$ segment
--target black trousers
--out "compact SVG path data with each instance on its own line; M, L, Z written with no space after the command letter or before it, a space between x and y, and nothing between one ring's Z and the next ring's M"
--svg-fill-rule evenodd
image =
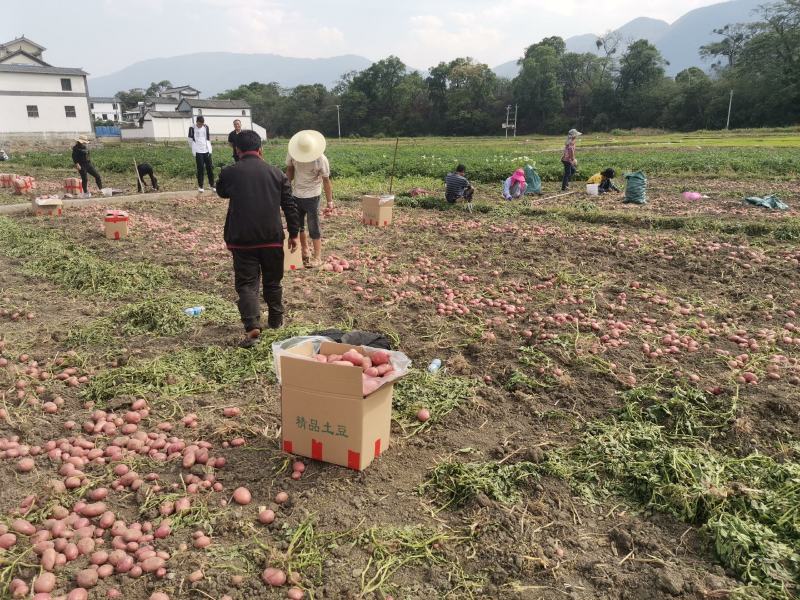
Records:
M147 163L143 163L137 167L139 177L137 180L137 189L140 193L142 190L142 184L144 181L145 176L148 176L151 182L151 186L154 190L158 190L158 183L153 170L151 166Z
M80 165L80 174L83 192L88 194L88 175L92 175L94 178L98 189L102 189L102 181L101 177L92 163L88 162Z
M209 186L213 188L215 184L214 181L212 157L210 153L195 153L198 187L202 188L204 185L203 171L204 167L208 178Z
M281 324L284 310L282 302L282 289L281 282L284 272L284 252L282 247L241 250L237 249L231 250L232 254L239 312L246 331L261 329L259 293L263 287L263 295L268 308L268 325L277 327Z
M572 177L576 172L576 167L572 163L562 160L562 164L564 165L564 175L562 181L562 191L567 190Z

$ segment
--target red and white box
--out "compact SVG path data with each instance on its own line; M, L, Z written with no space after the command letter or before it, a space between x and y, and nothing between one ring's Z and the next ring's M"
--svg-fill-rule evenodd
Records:
M6 188L13 187L13 181L16 176L13 174L2 173L0 176L0 188Z
M45 196L41 197L37 197L32 200L32 208L35 215L40 216L62 216L63 212L63 201L57 196Z
M16 195L21 195L29 193L36 188L35 179L30 176L15 176L13 180L13 184L14 190Z
M105 230L105 237L108 239L119 240L128 237L129 217L126 211L110 209L106 211L104 220Z
M65 178L63 184L65 194L79 195L83 193L82 184L80 178Z

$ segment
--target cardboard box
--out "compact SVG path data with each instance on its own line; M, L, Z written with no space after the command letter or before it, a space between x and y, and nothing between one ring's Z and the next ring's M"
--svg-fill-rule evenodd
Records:
M119 210L107 210L104 218L105 232L106 239L112 239L117 240L126 238L128 234L129 217L127 212Z
M32 200L32 206L34 214L38 216L61 216L63 211L63 204L62 200L56 197L37 197Z
M292 271L304 268L303 267L302 258L302 253L298 237L298 246L294 253L290 253L288 245L289 236L287 231L284 231L284 240L283 244L284 256L284 271Z
M64 192L68 194L79 195L83 193L81 178L65 178L63 184Z
M286 452L362 471L390 445L391 413L394 382L386 383L367 397L363 396L362 372L360 368L321 363L301 357L311 357L314 352L312 342L306 342L289 350L289 355L280 356L281 390L282 447ZM324 341L319 349L321 354L341 354L352 348L362 351L361 347Z
M373 225L383 227L390 225L392 222L392 213L394 202L394 196L382 196L364 195L362 199L363 223L366 225Z
M14 174L1 173L0 176L0 188L4 188L13 187L13 180L15 176Z
M34 178L30 176L15 176L12 183L15 195L21 195L29 193L36 188L36 183Z

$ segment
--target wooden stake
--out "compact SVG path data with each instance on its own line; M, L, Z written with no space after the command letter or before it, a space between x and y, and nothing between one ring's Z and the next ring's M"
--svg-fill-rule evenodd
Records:
M143 181L140 177L138 171L138 166L135 159L134 158L133 162L137 180L139 183L141 191L141 193L145 193L145 187Z
M574 191L565 192L543 198L536 199L539 201L543 201L557 198L574 194L578 192L578 190L572 190ZM531 198L529 203L532 208L534 204L534 198Z
M389 195L391 195L393 186L393 180L395 172L396 161L398 149L399 141L399 137L397 137L396 142L391 172L390 177L389 191Z

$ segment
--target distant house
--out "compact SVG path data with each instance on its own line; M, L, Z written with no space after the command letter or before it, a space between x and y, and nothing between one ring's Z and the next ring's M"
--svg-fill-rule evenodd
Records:
M44 47L22 36L4 44L0 44L0 137L73 137L77 135L93 135L86 78L88 74L83 69L54 67L43 60Z
M188 85L167 88L160 92L159 97L164 98L171 98L179 101L183 99L200 99L200 91Z
M90 110L96 121L98 120L120 122L122 119L121 105L118 99L114 97L90 97Z
M233 120L240 119L243 129L254 129L266 140L265 128L253 123L251 107L245 100L223 100L183 98L175 105L164 103L164 98L154 98L140 121L140 128L122 130L122 139L169 140L184 140L188 135L188 131L198 116L203 116L213 139L226 140L229 133L233 128ZM172 110L159 110L159 108L172 106Z

